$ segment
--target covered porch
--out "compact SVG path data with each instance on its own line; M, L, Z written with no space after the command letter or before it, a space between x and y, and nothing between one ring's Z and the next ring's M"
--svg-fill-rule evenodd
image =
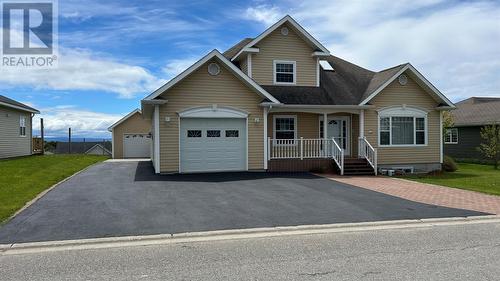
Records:
M267 160L267 171L309 171L329 169L333 169L342 174L348 169L355 168L359 171L365 171L376 174L376 151L368 142L364 136L364 109L357 106L318 106L306 108L288 105L281 107L271 107L265 108L265 117L266 137L265 153Z

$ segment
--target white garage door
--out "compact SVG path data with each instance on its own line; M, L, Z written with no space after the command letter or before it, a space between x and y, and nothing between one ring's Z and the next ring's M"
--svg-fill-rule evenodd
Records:
M124 134L123 144L123 148L124 158L150 158L151 140L151 136L148 134Z
M181 172L202 172L225 171L239 171L246 170L246 119L230 118L215 118L211 119L205 118L182 118L181 123L180 152Z

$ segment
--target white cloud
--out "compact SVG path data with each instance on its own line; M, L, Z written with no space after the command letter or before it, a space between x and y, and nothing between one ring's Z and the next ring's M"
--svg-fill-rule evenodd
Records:
M379 70L409 61L443 92L455 101L474 95L483 96L500 95L500 47L500 4L488 1L459 2L439 0L409 1L376 0L372 1L342 1L316 0L303 2L297 5L292 2L284 2L283 6L290 7L277 18L289 13L317 38L328 47L333 54L373 70ZM268 12L268 7L260 4L249 8L257 15ZM253 19L268 25L267 18L254 17Z
M172 78L176 76L188 68L198 60L198 58L188 58L184 59L176 59L168 61L168 62L165 67L163 67L162 71L166 74L168 79Z
M267 25L272 25L282 17L283 17L282 13L278 7L264 4L261 4L255 7L248 7L243 14L246 19L252 20L256 21L261 22Z
M33 128L37 134L40 129L40 118L44 118L45 135L48 137L62 137L67 136L68 128L72 127L72 135L92 138L90 137L110 137L107 128L125 115L117 114L110 114L90 111L70 105L66 106L60 106L45 108L40 108L42 114L36 115L33 121Z
M155 89L165 82L164 80L156 77L143 67L122 63L110 58L96 55L88 51L72 49L60 49L59 66L53 69L42 70L36 69L10 68L0 68L0 79L1 87L30 86L36 89L63 90L87 90L100 91L118 94L122 98L132 98L138 94L146 94Z

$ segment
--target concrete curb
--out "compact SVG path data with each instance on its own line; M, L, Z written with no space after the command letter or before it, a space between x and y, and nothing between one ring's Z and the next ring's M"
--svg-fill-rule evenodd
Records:
M345 223L321 225L309 225L282 227L224 230L171 234L117 237L71 240L27 243L0 244L0 255L12 255L71 250L84 250L123 247L146 246L168 244L200 242L230 240L256 238L301 235L354 232L395 229L433 227L455 225L460 225L486 223L500 223L500 216L494 215L488 216L462 217L408 220L385 221L379 222Z
M98 162L91 165L83 169L56 183L47 189L46 189L40 193L34 198L26 203L23 207L18 210L12 215L4 221L0 223L0 227L1 226L7 223L19 214L28 208L48 193L57 187L61 184L67 181L94 166L104 162L103 160L102 162ZM0 252L2 250L1 246L0 248Z

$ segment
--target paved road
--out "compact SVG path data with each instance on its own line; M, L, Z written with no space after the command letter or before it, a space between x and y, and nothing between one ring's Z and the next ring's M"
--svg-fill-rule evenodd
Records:
M391 230L380 230L363 232L323 234L209 242L201 242L155 246L57 252L7 256L0 256L0 275L3 281L14 280L216 280L476 280L497 280L500 275L500 223Z
M242 173L165 176L154 175L150 162L107 162L95 166L60 185L0 229L0 243L41 241L120 236L176 233L212 230L354 222L480 215L481 213L422 204L351 186L308 174L288 174Z

